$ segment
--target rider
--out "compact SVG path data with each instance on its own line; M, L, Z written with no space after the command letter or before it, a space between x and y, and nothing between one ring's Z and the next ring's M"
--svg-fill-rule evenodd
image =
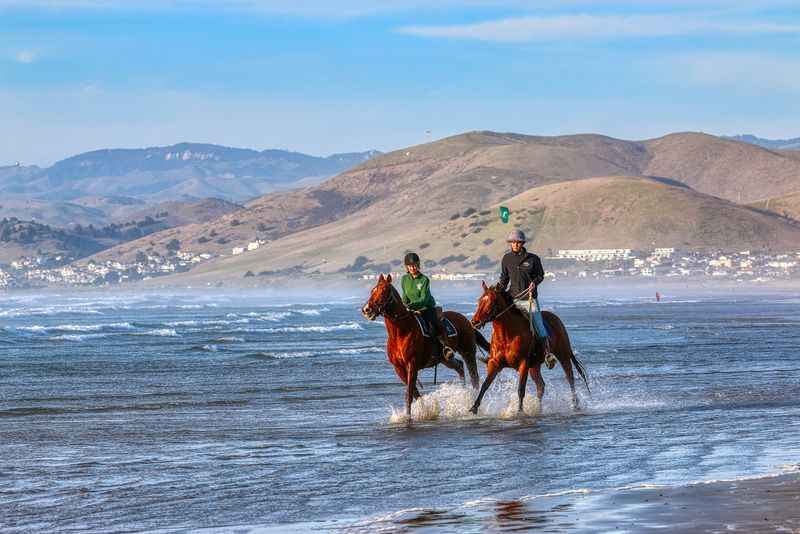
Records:
M499 287L504 290L508 289L514 300L515 305L529 321L531 329L535 336L543 341L546 363L550 369L555 365L556 359L550 349L549 333L543 319L538 302L538 286L544 279L544 272L540 258L536 255L527 251L524 246L526 238L523 232L517 229L508 234L507 241L512 249L502 257ZM527 291L530 291L530 302L528 298ZM531 316L529 309L533 311Z
M446 360L451 356L452 352L448 346L446 338L436 312L436 302L430 291L430 281L420 270L420 258L416 253L411 252L405 255L404 262L407 273L401 278L402 298L403 302L409 310L424 317L432 327L435 341L439 341L435 344L434 355L435 359L443 356Z

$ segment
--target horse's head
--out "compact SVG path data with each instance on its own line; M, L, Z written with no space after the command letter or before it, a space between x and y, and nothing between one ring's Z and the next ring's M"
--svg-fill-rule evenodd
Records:
M471 322L477 328L482 328L487 323L495 319L501 312L502 308L506 305L504 292L495 286L487 286L482 280L481 284L483 293L478 302L477 308Z
M390 274L385 277L381 274L376 285L371 291L369 299L365 305L361 309L362 315L367 319L372 321L385 312L387 307L392 302L394 290L392 284L392 278Z

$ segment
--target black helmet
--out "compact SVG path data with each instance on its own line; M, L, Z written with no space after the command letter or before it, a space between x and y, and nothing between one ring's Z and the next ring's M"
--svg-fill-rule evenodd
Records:
M419 266L420 264L420 260L419 256L415 253L414 252L410 252L405 255L404 260L404 265L415 265Z

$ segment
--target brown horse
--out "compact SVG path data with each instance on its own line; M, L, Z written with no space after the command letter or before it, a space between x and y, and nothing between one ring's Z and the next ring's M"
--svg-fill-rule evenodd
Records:
M406 399L406 414L410 418L412 401L421 396L417 388L418 371L441 363L455 370L465 380L463 364L455 358L433 358L434 340L424 337L415 318L414 314L405 307L397 290L393 287L391 274L385 277L381 274L376 285L372 290L368 301L361 309L363 316L371 321L382 315L388 333L387 354L389 362L393 365L400 380L407 386ZM479 384L476 357L476 343L487 351L490 344L478 331L474 329L466 317L456 312L448 311L443 314L452 322L458 332L457 336L450 338L450 346L463 357L469 372L473 388L477 388Z
M522 413L528 373L536 385L539 411L545 387L540 368L544 360L544 352L542 344L536 342L531 332L528 319L514 306L512 297L503 290L496 287L488 287L482 282L483 295L479 299L477 308L471 323L477 328L482 328L488 321L493 323L493 331L486 378L470 411L476 415L485 393L499 372L507 367L517 370L519 378L518 385L519 406L517 410ZM579 407L572 365L575 366L589 391L588 381L584 367L574 355L566 329L560 319L553 313L544 310L543 318L550 333L550 344L551 350L561 364L571 389L573 407L576 411Z

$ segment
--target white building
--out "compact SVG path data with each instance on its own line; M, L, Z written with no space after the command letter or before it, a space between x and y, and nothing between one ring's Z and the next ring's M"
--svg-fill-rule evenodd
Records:
M629 258L631 254L631 249L567 249L558 251L557 258L564 259L571 259L579 261L590 261L588 262L625 259Z
M656 257L667 258L671 258L675 252L675 248L656 248L653 252L652 256Z

